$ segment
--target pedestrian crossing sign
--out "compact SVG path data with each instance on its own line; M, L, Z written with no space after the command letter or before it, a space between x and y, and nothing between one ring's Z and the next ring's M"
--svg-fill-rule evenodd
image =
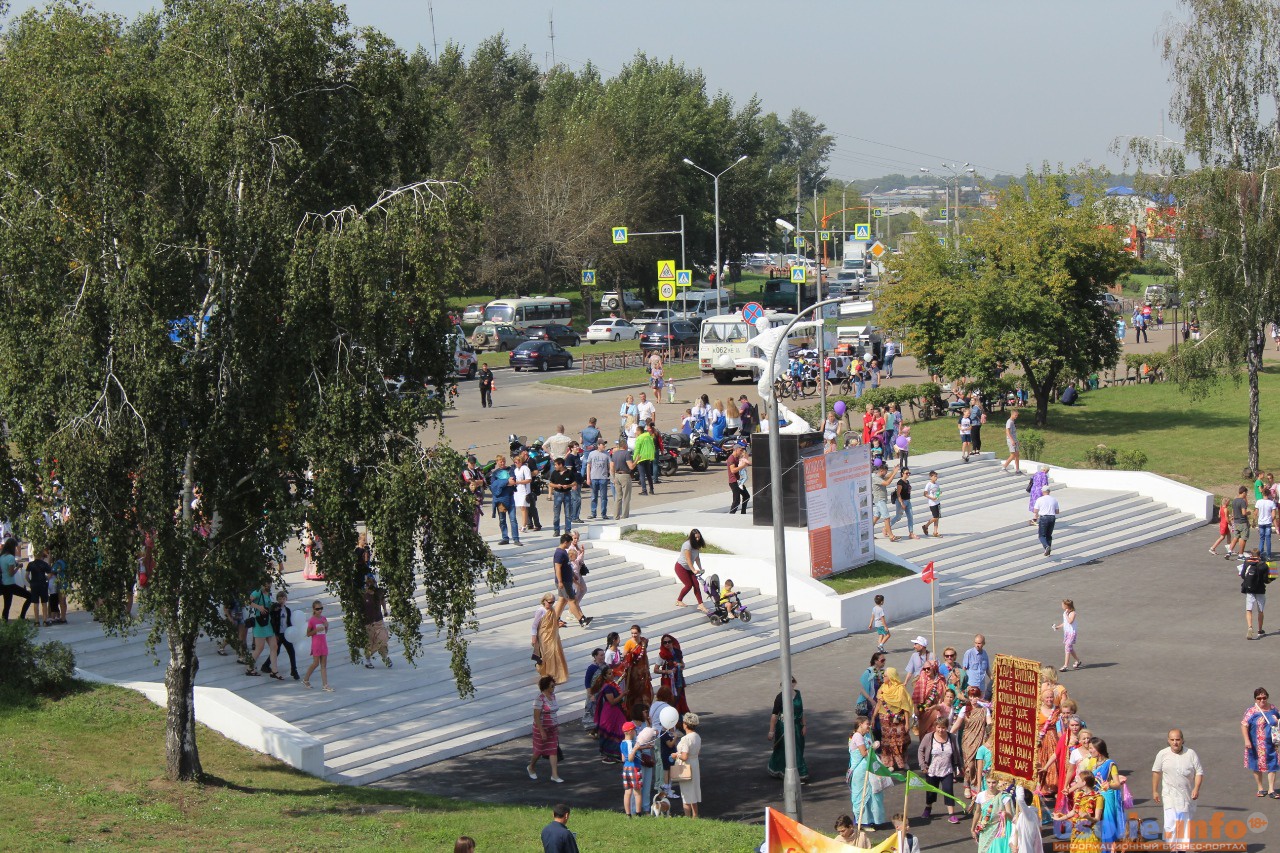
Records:
M624 227L614 227L612 230L612 239L614 244L628 244L628 228Z
M660 260L657 263L659 281L674 281L676 278L676 272L674 264L674 260Z
M795 247L799 248L805 246L805 238L802 236L796 235L793 240Z
M871 230L870 223L856 223L855 225L854 240L869 240L871 237Z
M687 287L691 286L692 280L692 271L687 269L676 270L676 284L680 287Z
M820 231L820 240L824 242L831 240L831 231Z
M596 278L596 270L592 269L585 269L581 271L581 282L583 287L590 287L594 286Z
M793 266L790 271L790 279L792 283L799 284L806 284L806 269L802 266Z
M883 216L883 208L873 208L873 218L879 218Z

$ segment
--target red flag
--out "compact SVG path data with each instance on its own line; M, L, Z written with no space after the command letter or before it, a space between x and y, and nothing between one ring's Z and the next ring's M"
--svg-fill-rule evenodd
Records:
M935 578L934 564L931 560L924 568L920 576L922 581L927 584L933 582Z

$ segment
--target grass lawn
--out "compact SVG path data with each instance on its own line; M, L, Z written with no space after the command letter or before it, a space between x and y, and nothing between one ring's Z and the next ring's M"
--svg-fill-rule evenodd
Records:
M650 375L642 368L630 368L584 374L573 371L543 380L544 384L564 387L584 389L596 389L647 384ZM665 379L683 380L701 376L699 366L693 362L668 364L664 368Z
M1075 406L1050 405L1048 426L1041 431L1046 441L1043 462L1084 468L1085 451L1101 443L1116 449L1141 449L1148 457L1148 470L1220 495L1233 494L1241 483L1240 473L1247 463L1248 385L1227 382L1208 397L1197 401L1179 391L1174 383L1106 388L1084 393ZM1264 471L1280 468L1280 399L1280 365L1270 363L1260 377L1260 459ZM959 449L954 417L912 424L913 452ZM984 448L1004 454L1003 425L998 415L983 430ZM1033 410L1027 409L1020 416L1020 429L1033 428Z
M677 551L687 538L687 534L670 532L661 532L649 530L633 530L623 534L623 540L635 542L672 551ZM700 553L709 554L726 554L730 552L708 542L704 546Z
M910 570L886 561L876 560L850 571L822 579L821 582L841 594L850 593L885 583L900 578L913 576L916 574Z
M58 702L4 694L0 700L0 805L8 816L0 827L0 850L117 848L122 849L449 850L459 835L472 835L481 851L541 852L540 830L550 819L549 808L507 807L363 787L342 787L322 782L239 746L204 728L199 733L199 749L208 780L200 785L167 782L163 774L164 711L136 693L113 687L84 685ZM748 851L760 844L761 827L712 820L630 821L620 813L574 810L570 822L582 849L649 853L657 849Z

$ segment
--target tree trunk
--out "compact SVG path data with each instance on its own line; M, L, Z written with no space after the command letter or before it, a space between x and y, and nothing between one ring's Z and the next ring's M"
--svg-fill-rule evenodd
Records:
M1265 337L1262 330L1253 330L1246 353L1246 362L1248 374L1249 398L1248 456L1250 470L1259 471L1259 432L1260 428L1259 407L1259 374L1262 368L1263 357L1265 346Z
M1036 411L1034 425L1039 428L1047 425L1048 409L1056 379L1059 374L1059 368L1052 368L1038 381L1030 366L1024 363L1023 366L1028 386L1036 403Z
M175 631L169 634L170 659L165 678L167 697L166 743L166 775L171 781L199 781L203 774L197 747L194 699L194 686L199 664L194 649L199 632L194 631L180 637Z

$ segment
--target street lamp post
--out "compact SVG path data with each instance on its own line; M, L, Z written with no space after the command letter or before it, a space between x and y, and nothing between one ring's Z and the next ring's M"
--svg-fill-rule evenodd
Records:
M712 177L714 190L715 244L716 302L717 315L721 313L721 301L720 294L722 290L721 272L722 268L721 259L719 214L719 179L727 172L746 159L748 155L742 155L725 169L717 174L711 172L699 166L687 157L683 158L682 162Z
M783 521L782 466L780 442L780 421L778 396L774 393L770 405L769 447L770 493L774 545L780 644L780 664L783 704L782 722L784 729L784 811L791 818L801 822L801 793L795 737L794 692L792 684L792 673L785 537ZM767 355L770 364L777 366L778 349L785 346L791 331L806 315L829 305L851 302L849 296L817 302L801 311L786 327L775 345L774 351Z
M960 186L959 182L964 173L975 174L976 170L967 162L962 165L942 163L940 167L952 173L950 178L943 177L946 194L947 215L946 228L948 237L954 241L958 240L959 225L958 220L958 213ZM955 203L953 208L951 197L951 188L954 183L955 191ZM930 169L920 166L920 172L929 173Z

